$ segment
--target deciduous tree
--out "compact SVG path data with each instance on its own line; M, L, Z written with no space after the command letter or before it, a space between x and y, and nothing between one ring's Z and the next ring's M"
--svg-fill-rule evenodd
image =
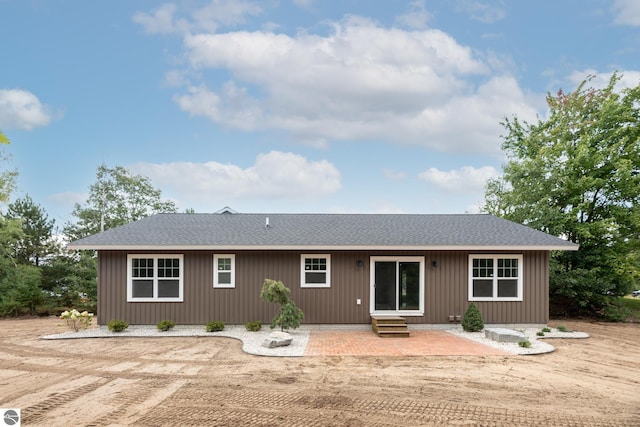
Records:
M502 179L490 181L487 186L485 210L489 212L569 240L580 245L578 252L560 252L552 254L550 282L551 303L573 313L604 313L612 295L622 295L637 283L639 275L638 254L640 247L640 85L618 91L615 87L621 77L615 73L605 88L597 89L588 86L591 79L584 80L574 92L566 93L561 90L554 96L548 94L549 117L531 124L514 117L503 122L506 133L503 137L503 148L508 158Z
M78 221L65 225L65 234L72 240L77 239L138 220L153 214L163 212L176 212L176 207L173 201L162 199L160 190L153 187L148 178L140 175L132 175L126 168L119 166L110 168L102 163L97 170L95 183L90 186L90 194L84 205L76 204L72 214Z
M7 203L15 185L15 180L18 172L14 170L5 170L5 166L9 164L9 155L4 152L4 146L9 144L9 140L0 130L0 203Z

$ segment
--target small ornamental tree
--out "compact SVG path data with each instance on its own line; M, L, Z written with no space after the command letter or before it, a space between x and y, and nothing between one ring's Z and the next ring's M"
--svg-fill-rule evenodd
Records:
M294 329L298 328L303 317L303 313L295 304L291 299L291 290L285 286L283 282L270 279L265 279L262 288L260 296L262 300L278 304L280 305L278 312L271 322L271 328L280 327L283 332L286 329Z
M468 332L476 332L481 331L484 327L482 316L479 310L476 305L472 302L469 306L464 316L461 324L464 330Z

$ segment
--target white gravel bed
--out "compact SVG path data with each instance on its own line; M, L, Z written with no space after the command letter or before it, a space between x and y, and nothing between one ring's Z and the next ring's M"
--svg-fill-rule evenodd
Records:
M303 356L308 342L310 332L306 330L286 331L292 336L293 340L289 346L270 348L262 347L262 344L269 334L277 329L271 330L268 326L256 332L247 331L244 325L225 325L225 330L218 332L206 332L204 326L192 326L178 325L166 332L160 331L153 325L132 325L124 331L116 333L109 331L106 326L74 332L70 331L58 334L45 336L41 338L50 340L57 339L102 338L149 337L222 337L238 339L243 343L243 351L250 354L265 356L296 357Z
M261 347L264 341L272 331L268 326L257 332L247 331L243 325L225 325L225 330L218 332L206 332L203 326L194 326L178 325L166 332L160 331L153 325L133 325L124 331L118 333L110 332L106 326L74 332L70 331L41 337L48 340L61 339L139 337L224 337L238 339L243 343L243 351L249 354L264 356L291 357L300 357L304 355L310 334L312 328L302 328L288 332L294 338L290 346L271 348ZM459 326L445 329L449 333L516 355L532 355L553 352L555 348L543 340L562 338L589 338L588 334L581 332L561 332L553 328L542 337L535 335L541 328L513 329L516 331L525 334L532 345L528 348L520 347L517 343L497 342L485 337L485 332L466 332Z
M556 348L543 340L549 339L576 338L582 339L589 338L588 334L581 332L561 332L554 328L549 328L552 332L545 332L543 337L536 334L541 331L541 328L512 329L524 334L531 344L529 348L522 347L516 342L498 342L485 337L485 330L478 332L466 332L460 327L453 329L447 329L446 331L453 334L473 341L517 355L532 355L554 352Z

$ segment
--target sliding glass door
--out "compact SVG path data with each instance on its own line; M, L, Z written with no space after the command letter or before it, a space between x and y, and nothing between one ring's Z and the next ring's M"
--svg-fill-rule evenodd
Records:
M384 314L393 314L422 315L424 311L424 257L371 257L371 313Z

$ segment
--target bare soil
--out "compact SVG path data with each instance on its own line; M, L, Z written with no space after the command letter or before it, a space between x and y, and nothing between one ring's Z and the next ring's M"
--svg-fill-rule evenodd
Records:
M240 342L226 338L111 338L68 340L41 340L41 336L66 331L57 318L0 319L0 408L21 408L23 425L61 426L66 425L129 425L152 426L168 425L279 426L439 426L443 425L542 426L640 426L640 324L611 324L587 322L561 322L571 329L589 333L592 338L580 340L553 340L556 352L534 356L305 357L285 358L251 356L242 352Z

